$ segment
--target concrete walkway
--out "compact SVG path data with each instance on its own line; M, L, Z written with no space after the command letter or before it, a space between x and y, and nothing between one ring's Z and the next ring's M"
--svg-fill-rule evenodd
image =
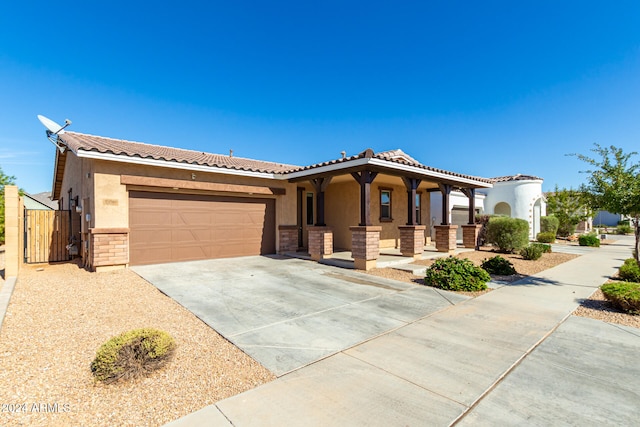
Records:
M170 426L342 425L490 425L635 425L640 407L640 365L640 330L568 315L614 272L630 254L630 240L621 239L616 243L587 253L581 257L509 286L504 286L480 297L463 302L283 376L270 383L219 402L175 422Z

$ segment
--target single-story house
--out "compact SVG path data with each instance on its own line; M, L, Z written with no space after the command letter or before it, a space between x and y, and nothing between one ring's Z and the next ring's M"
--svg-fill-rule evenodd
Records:
M475 210L477 214L490 214L503 215L526 220L529 224L529 237L532 241L540 231L540 217L546 215L546 201L542 189L543 179L535 176L519 174L515 175L487 179L494 186L477 191L475 197ZM437 193L432 194L431 201L431 206L433 214L433 223L442 223L442 212L446 212L450 223L456 225L466 224L468 220L469 199L461 192L453 191L449 200L449 204L445 211L442 210L442 196ZM462 235L459 227L457 239L462 240Z
M442 170L424 165L400 150L374 153L370 148L357 154L307 166L298 166L161 146L66 131L57 135L61 151L56 151L52 198L75 217L73 235L81 245L80 255L92 270L101 270L131 265L291 252L305 247L313 259L329 258L336 249L352 251L356 269L374 268L380 248L397 247L403 255L420 257L431 226L430 196L438 192L446 201L454 190L462 191L472 200L467 212L474 212L476 190L491 188L494 183L488 179ZM437 250L451 252L456 246L456 227L446 218L433 228ZM477 225L465 224L465 246L474 247L477 235ZM467 216L473 224L473 214Z

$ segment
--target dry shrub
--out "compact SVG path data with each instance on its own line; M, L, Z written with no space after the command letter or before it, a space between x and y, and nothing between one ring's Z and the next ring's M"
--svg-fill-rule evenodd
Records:
M95 358L91 364L91 370L96 380L109 384L121 380L126 380L147 375L151 372L164 366L173 356L176 347L174 339L166 332L154 329L145 328L129 331L112 338L102 345L97 352Z

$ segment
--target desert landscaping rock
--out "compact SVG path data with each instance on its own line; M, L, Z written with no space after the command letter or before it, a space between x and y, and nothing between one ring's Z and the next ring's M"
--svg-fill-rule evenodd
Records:
M273 375L194 316L130 270L123 270L106 273L90 273L73 264L23 266L0 335L0 404L26 404L26 413L0 413L0 426L63 426L80 425L103 426L159 426L227 397L237 394L273 379ZM147 377L135 381L105 386L94 382L89 366L99 346L111 337L125 331L142 327L153 327L169 332L177 342L175 357L169 365ZM34 412L33 404L58 404L58 412Z

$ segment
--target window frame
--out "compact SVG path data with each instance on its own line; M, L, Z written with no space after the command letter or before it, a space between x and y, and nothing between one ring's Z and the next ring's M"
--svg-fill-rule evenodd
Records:
M305 211L306 217L305 219L306 225L314 225L315 212L314 205L314 192L306 192L305 199Z
M392 199L393 189L383 187L379 187L379 222L393 222L393 203ZM388 206L383 202L382 198L384 193L388 193L389 197L388 208L388 217L384 216L383 218L383 206Z

